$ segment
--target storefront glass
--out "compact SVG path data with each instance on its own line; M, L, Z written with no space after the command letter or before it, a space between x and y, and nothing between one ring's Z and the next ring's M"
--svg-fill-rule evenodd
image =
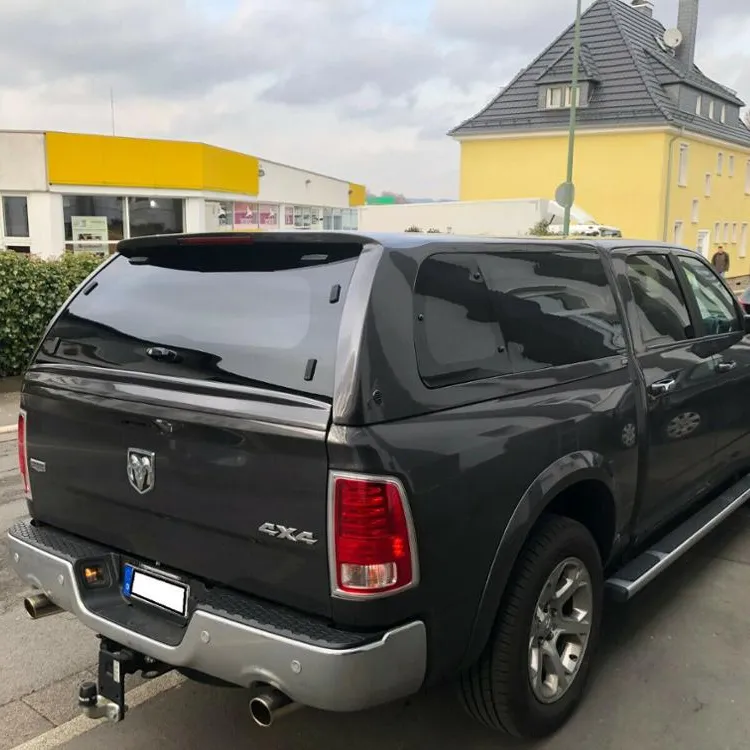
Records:
M5 237L25 238L29 237L29 225L27 199L25 196L2 196L2 204L3 232Z
M115 243L124 238L124 202L122 197L110 196L65 195L63 199L64 230L67 250L88 252L107 253L114 250Z
M130 237L138 237L156 234L172 234L184 232L184 202L180 199L165 198L160 196L158 197L128 197L129 225Z

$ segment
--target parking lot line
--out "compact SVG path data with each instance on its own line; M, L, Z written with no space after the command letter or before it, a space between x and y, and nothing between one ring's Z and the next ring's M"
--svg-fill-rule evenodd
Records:
M13 750L47 750L60 746L106 722L106 719L91 720L83 714L79 716L11 749ZM176 672L171 672L149 681L127 693L126 705L131 710L160 694L178 686L184 682L185 678Z

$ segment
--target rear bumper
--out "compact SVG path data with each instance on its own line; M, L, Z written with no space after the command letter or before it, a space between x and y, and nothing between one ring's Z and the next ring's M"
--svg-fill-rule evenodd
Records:
M418 621L378 634L345 633L311 619L307 627L304 617L293 612L275 613L267 628L249 613L252 599L228 593L222 600L222 608L209 604L198 604L176 643L167 643L94 612L84 601L76 573L78 560L113 552L60 531L21 522L9 530L8 537L12 565L21 579L43 592L58 606L74 615L85 625L100 635L174 667L191 669L247 688L256 683L267 683L286 693L293 701L322 710L337 711L356 711L391 701L417 692L423 683L426 669L426 633L424 624ZM229 605L239 599L245 602L243 608ZM263 605L262 612L270 612L269 606Z

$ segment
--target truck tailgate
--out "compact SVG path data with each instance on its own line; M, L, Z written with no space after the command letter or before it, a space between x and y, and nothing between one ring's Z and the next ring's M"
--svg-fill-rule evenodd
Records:
M200 392L186 393L184 382L178 392L168 386L39 371L30 374L22 401L27 412L27 442L33 494L32 509L36 519L126 552L227 586L321 614L327 614L329 598L325 535L327 470L325 438L329 407L311 400L265 395ZM184 405L187 398L193 398L200 408ZM292 531L281 538L276 525Z

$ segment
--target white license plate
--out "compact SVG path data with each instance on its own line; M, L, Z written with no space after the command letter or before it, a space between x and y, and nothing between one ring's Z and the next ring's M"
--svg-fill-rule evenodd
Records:
M188 590L187 586L169 581L159 577L151 575L131 565L125 565L123 573L123 593L126 598L135 598L184 616L187 610Z

